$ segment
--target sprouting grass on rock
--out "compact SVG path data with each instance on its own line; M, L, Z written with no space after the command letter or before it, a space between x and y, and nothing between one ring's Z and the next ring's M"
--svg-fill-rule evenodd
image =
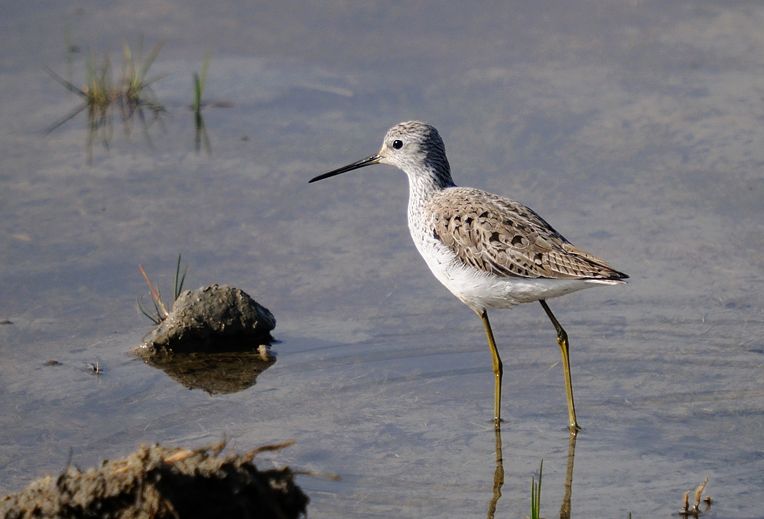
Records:
M138 306L140 311L155 324L159 324L168 317L169 312L161 297L161 294L157 286L149 278L142 265L139 265L139 270L148 287L154 308L153 313L145 308L140 297L138 300ZM173 286L173 302L177 299L182 291L187 272L187 266L181 266L181 254L179 254L176 265Z

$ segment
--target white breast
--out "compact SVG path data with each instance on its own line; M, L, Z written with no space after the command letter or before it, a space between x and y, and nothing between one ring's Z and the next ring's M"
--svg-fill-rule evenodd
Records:
M526 303L560 296L599 284L616 284L612 282L594 280L514 278L500 277L463 264L451 250L433 237L420 232L414 227L410 226L411 236L419 252L436 278L452 293L464 303L475 311L491 308L507 308L517 304Z

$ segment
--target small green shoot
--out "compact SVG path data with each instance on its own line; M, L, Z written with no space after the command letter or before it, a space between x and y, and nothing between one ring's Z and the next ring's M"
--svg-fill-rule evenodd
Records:
M123 70L122 68L123 94L125 100L136 105L143 104L147 104L151 105L151 103L146 97L146 91L150 84L159 79L157 78L148 81L147 75L150 68L156 59L161 49L161 44L155 45L144 60L140 63L137 63L133 56L131 49L126 43L123 47Z
M535 477L532 477L531 494L530 519L540 519L541 488L542 482L543 462L543 458L540 463L540 466L538 474L538 481L536 481Z
M150 279L142 265L139 265L138 269L147 285L154 308L153 313L144 307L141 297L138 298L138 308L142 314L152 321L155 325L159 324L169 316L169 312L161 297L161 294L158 288ZM179 254L177 260L173 286L173 302L177 299L182 291L187 272L187 266L181 266L181 254Z
M201 72L193 74L194 92L194 96L192 108L195 113L199 115L204 104L202 100L206 83L207 75L210 59L210 54L207 53L202 63Z
M182 291L186 276L187 272L187 266L183 266L181 275L181 254L179 254L176 266L176 270L174 278L174 296L173 301L177 299Z

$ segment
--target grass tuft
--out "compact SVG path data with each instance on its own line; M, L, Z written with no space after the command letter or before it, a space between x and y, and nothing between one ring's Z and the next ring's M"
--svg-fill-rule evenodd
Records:
M140 296L137 301L139 311L156 325L158 325L168 317L169 313L162 299L161 294L156 284L152 282L142 265L139 265L138 269L147 285L153 305L153 311L148 310L144 306ZM173 286L173 302L177 299L183 290L183 286L186 278L187 270L187 266L182 266L181 261L181 254L179 254L177 260Z
M192 108L195 114L200 114L202 107L203 109L204 103L202 100L206 83L210 59L210 55L208 52L204 58L200 72L193 74L194 93L194 97L192 105Z
M540 519L541 488L542 484L543 462L543 458L540 463L540 466L538 474L538 481L536 481L535 477L532 477L531 492L530 519Z
M49 75L68 90L82 98L82 103L71 112L47 128L46 133L51 133L83 111L87 112L89 134L88 145L99 136L106 148L110 142L113 112L118 111L126 130L129 134L128 123L133 115L138 114L142 122L146 122L143 110L150 111L156 120L165 110L153 93L151 85L162 77L149 77L149 71L161 49L161 44L156 44L144 59L141 45L136 53L125 43L122 54L122 63L119 75L115 76L110 56L106 54L100 57L93 53L87 58L85 66L85 77L81 87L62 77L49 68L45 68Z

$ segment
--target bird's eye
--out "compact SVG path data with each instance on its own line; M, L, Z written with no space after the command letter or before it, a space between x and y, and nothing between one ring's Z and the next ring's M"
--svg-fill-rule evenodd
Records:
M402 148L403 146L403 142L400 140L394 140L392 144L392 147L397 150Z

